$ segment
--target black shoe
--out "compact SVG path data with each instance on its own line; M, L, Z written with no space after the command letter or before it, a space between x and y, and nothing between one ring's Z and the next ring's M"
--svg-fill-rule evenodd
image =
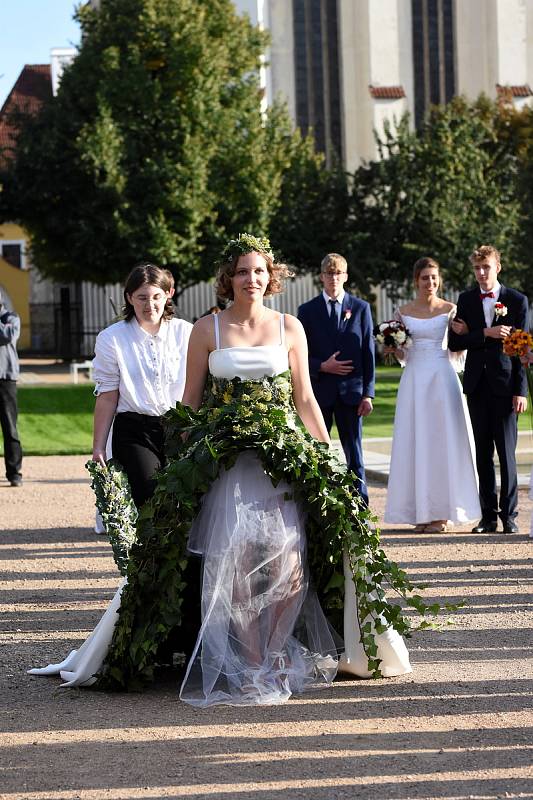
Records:
M477 525L472 528L472 533L489 533L496 532L497 528L497 522L494 522L481 519Z
M517 524L512 520L503 520L503 533L519 533L519 529Z
M20 478L13 478L15 479L11 479L10 482L11 487L18 487L22 486L22 479Z

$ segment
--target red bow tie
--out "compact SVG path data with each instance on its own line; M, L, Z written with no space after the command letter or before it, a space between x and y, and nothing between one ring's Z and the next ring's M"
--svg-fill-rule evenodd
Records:
M489 292L483 293L480 294L481 300L485 299L486 298L493 298L495 297L494 292L490 291Z

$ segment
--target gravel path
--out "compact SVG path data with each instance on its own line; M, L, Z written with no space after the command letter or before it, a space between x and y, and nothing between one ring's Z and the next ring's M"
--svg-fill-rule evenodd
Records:
M383 538L386 550L418 579L428 584L427 597L468 600L444 633L423 632L409 642L414 670L412 675L377 681L340 680L330 689L312 692L277 707L193 709L178 701L176 684L169 677L144 694L111 695L85 690L58 690L58 680L29 677L24 669L59 659L79 645L95 624L119 582L106 540L92 531L93 503L81 457L25 458L25 486L15 490L0 482L1 611L0 700L1 726L0 797L9 800L42 800L160 798L193 798L197 800L312 800L414 798L533 798L533 620L532 583L533 541L527 538L531 505L524 489L520 494L522 535L471 535L466 528L450 534L419 535L385 526ZM378 514L384 510L385 488L371 487L371 503Z

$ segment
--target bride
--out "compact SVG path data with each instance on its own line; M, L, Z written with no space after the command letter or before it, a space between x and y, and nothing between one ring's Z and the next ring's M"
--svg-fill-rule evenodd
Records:
M170 464L163 472L149 511L141 515L137 544L132 551L117 624L115 603L111 647L90 675L79 675L78 686L98 672L99 684L119 688L134 688L151 677L159 644L179 622L182 562L196 554L202 557L201 625L196 644L188 661L179 696L194 706L284 703L292 693L332 681L338 669L361 677L398 675L411 671L406 647L391 622L403 632L396 609L391 615L380 584L390 565L368 525L368 510L362 509L351 488L351 477L328 454L329 437L310 385L305 334L297 318L265 307L264 298L279 291L288 269L275 263L267 240L243 234L226 245L217 281L217 294L232 303L224 312L199 319L191 332L183 404L168 414ZM344 645L327 620L342 611L334 567L344 570ZM36 673L62 672L63 664ZM354 565L359 558L357 570L363 583L354 579ZM297 424L294 407L307 432Z
M473 449L473 434L460 383L448 347L448 329L457 307L438 296L441 280L439 263L433 259L424 256L415 263L412 274L417 296L413 301L401 307L395 316L409 329L413 341L410 349L396 349L396 357L406 367L400 381L397 398L386 506L384 520L390 523L415 525L415 532L446 532L450 523L461 524L479 518L480 512Z

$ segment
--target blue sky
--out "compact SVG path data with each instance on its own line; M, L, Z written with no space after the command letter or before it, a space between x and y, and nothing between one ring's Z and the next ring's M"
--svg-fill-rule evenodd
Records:
M75 0L0 0L0 107L1 107L25 64L42 64L50 62L50 50L54 47L65 47L79 44L80 36L79 26L72 18L75 7L80 3Z

